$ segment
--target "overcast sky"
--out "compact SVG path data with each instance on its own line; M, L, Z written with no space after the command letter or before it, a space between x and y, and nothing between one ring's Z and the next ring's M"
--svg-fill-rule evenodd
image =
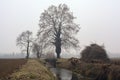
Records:
M57 6L60 4L67 4L70 9L70 11L72 11L75 17L77 17L75 21L78 24L80 24L81 29L79 33L78 34L78 39L80 40L80 44L82 48L88 45L92 42L95 42L101 45L102 44L104 43L105 47L108 52L115 53L120 53L120 0L0 0L0 53L5 53L20 52L19 48L17 47L16 46L16 39L18 35L22 32L26 30L31 30L35 35L39 27L40 26L38 26L40 14L51 5L55 5Z

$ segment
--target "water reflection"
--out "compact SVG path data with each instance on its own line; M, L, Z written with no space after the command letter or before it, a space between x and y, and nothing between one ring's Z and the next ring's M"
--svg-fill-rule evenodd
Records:
M72 73L72 79L70 80L78 80L78 78L76 74Z
M50 68L51 72L57 77L57 80L95 80L91 78L84 77L81 75L77 75L73 73L72 72L72 71L60 68Z
M64 69L56 68L52 68L50 69L53 73L58 79L59 80L73 80L72 77L72 72L68 70ZM73 79L76 80L78 79Z

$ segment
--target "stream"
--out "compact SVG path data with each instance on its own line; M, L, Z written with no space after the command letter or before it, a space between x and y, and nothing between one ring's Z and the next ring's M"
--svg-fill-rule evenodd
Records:
M56 65L52 62L54 61L49 61L47 65L46 63L46 68L47 66L57 79L58 80L92 80L94 79L89 79L77 74L75 74L71 71L66 69L56 67Z
M80 75L79 76L76 74L75 74L71 71L66 69L58 68L50 68L50 70L54 75L55 77L56 75L57 80L94 80L92 79L86 78Z
M50 68L51 71L54 75L55 76L59 79L57 80L71 80L72 78L72 72L68 70L59 68Z

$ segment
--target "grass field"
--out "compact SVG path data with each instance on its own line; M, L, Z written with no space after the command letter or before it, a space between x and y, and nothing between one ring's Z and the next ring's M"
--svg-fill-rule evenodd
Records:
M29 60L25 59L0 59L0 80L55 80L55 78L51 72L46 68L40 60L36 59L27 59Z
M0 79L6 79L10 74L19 69L22 65L26 63L28 61L25 59L0 59Z

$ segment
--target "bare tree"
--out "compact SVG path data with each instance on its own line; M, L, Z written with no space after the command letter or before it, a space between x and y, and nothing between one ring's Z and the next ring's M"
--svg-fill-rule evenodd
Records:
M48 44L45 42L44 43L44 38L41 37L43 36L38 36L38 35L37 33L37 37L34 41L32 45L32 51L37 57L38 58L42 57L40 56L43 55L43 50L46 50L45 49ZM46 51L44 51L44 52L45 52Z
M26 56L27 60L29 58L31 43L32 45L32 32L31 32L27 30L27 31L21 33L18 37L16 41L16 45L19 46L21 46L19 47L23 50L21 51L26 51L27 55Z
M38 36L42 36L42 39L43 37L45 43L48 44L47 47L53 45L55 46L55 50L57 54L57 58L60 58L61 48L66 48L73 47L75 48L79 46L78 44L79 42L75 37L75 35L79 30L80 29L78 25L74 23L74 21L75 17L73 16L72 12L70 12L68 7L66 6L68 5L62 4L61 4L57 7L53 5L51 6L41 14L39 24L40 28L38 32Z
M32 50L33 54L34 52L38 59L39 58L40 58L42 54L42 45L38 43L34 42L33 45Z

